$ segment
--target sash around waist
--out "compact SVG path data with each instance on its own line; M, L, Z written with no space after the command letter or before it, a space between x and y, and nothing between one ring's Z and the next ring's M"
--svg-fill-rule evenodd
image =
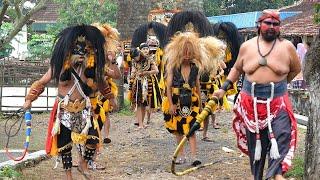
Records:
M254 89L254 97L267 98L268 98L272 95L271 94L272 87L270 83L266 84L255 84ZM276 97L283 96L287 91L287 81L285 80L282 81L274 83L274 98ZM249 81L245 78L243 82L242 91L244 91L246 93L251 95L252 82Z

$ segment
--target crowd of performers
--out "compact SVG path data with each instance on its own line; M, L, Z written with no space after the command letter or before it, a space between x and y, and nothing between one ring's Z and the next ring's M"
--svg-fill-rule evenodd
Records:
M295 65L296 57L291 51L291 47L286 40L279 38L279 29L280 21L279 14L274 11L264 11L258 22L258 36L241 45L241 38L235 24L228 22L222 22L211 25L203 13L196 11L183 11L173 15L167 26L156 22L147 23L138 27L133 34L130 52L123 62L129 70L129 83L128 98L131 103L131 107L135 112L137 129L142 130L148 126L152 112L163 111L164 126L175 138L178 144L189 131L202 109L213 95L220 98L218 109L231 110L226 97L232 95L238 96L235 107L236 116L234 120L233 127L236 132L239 148L250 157L251 168L254 179L262 179L265 156L270 153L269 169L266 176L278 178L289 169L295 146L296 126L290 104L287 98L286 84L299 72L299 66ZM103 143L110 143L109 132L110 127L109 112L118 108L116 99L118 92L114 79L119 79L121 75L116 57L121 53L117 30L106 24L96 24L89 25L79 25L66 28L58 36L53 51L49 69L43 77L32 84L24 105L25 110L30 108L32 103L43 91L46 84L53 80L57 83L58 93L50 118L46 146L47 154L60 157L68 179L72 179L71 169L73 165L71 151L74 143L78 151L79 159L77 170L89 179L88 166L93 164L97 152L101 147ZM192 166L196 166L202 163L197 156L197 143L195 133L189 139L191 152L190 161ZM208 117L202 125L203 132L202 141L212 141L207 135L209 123ZM182 149L177 160L176 164L182 164L186 162L186 155ZM211 115L213 129L219 129L214 111ZM287 47L289 53L284 53L277 50L279 46ZM284 66L275 60L277 55L286 61ZM143 121L147 115L147 122ZM272 74L265 78L266 74Z

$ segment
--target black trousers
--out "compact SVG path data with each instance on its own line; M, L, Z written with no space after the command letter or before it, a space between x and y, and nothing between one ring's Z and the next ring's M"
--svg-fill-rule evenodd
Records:
M291 122L288 114L285 110L281 110L274 120L273 120L271 124L272 128L274 134L278 145L279 153L281 157L277 159L268 158L268 167L267 172L264 179L268 179L278 174L282 175L282 167L281 163L285 157L288 152L290 147L291 135ZM261 180L263 177L263 173L266 157L269 153L271 144L269 137L269 132L267 126L266 128L260 131L261 144L262 146L261 159L254 162L254 158L256 142L256 134L246 130L246 132L249 154L251 168L251 172L255 180Z

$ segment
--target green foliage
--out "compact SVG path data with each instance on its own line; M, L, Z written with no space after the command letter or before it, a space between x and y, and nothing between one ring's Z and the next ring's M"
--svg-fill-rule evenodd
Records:
M7 167L9 166L2 168L0 171L0 179L5 178L16 178L21 177L21 174L13 169L12 167Z
M28 49L30 54L30 58L36 60L41 60L49 58L51 55L52 46L53 46L54 35L48 34L33 34L28 42Z
M133 110L131 110L131 102L126 99L125 99L124 103L124 107L122 108L121 109L118 113L119 115L124 116L133 116L134 114Z
M72 0L68 1L62 0L55 0L55 2L59 3L61 6L59 13L59 17L58 22L60 25L67 26L81 24L91 24L95 22L106 23L110 23L113 27L116 23L116 15L117 7L116 3L112 0L105 0L102 5L99 0L90 0L92 1L84 0Z
M320 4L316 4L315 6L315 10L314 21L318 24L320 24Z
M221 0L204 0L204 5L203 3L204 11L204 12L207 17L219 15L222 13L222 6L223 4Z
M266 9L275 9L295 3L294 2L294 0L267 0L263 1L259 0L235 0L231 1L226 1L225 4L226 10L226 14L242 13L245 12L260 11Z
M293 165L292 169L291 169L286 173L286 177L289 178L294 178L300 180L298 179L303 179L304 173L304 158L300 156L298 156L293 159Z
M233 1L227 0L220 1L216 0L204 0L204 9L206 16L220 15L225 14L232 14L239 13L256 11L260 11L266 9L275 9L293 4L296 0L267 0L263 1L259 0L231 0Z
M0 39L6 36L7 36L8 32L13 29L13 25L12 23L8 23L4 22L0 28ZM0 51L0 58L7 57L9 56L13 49L13 47L8 43L6 43L2 49Z

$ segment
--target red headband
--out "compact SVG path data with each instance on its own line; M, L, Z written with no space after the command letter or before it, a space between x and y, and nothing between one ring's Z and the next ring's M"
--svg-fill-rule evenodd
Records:
M279 12L274 10L264 10L262 13L262 14L258 20L258 22L260 22L268 18L272 18L278 20L280 22L281 20L280 19Z

